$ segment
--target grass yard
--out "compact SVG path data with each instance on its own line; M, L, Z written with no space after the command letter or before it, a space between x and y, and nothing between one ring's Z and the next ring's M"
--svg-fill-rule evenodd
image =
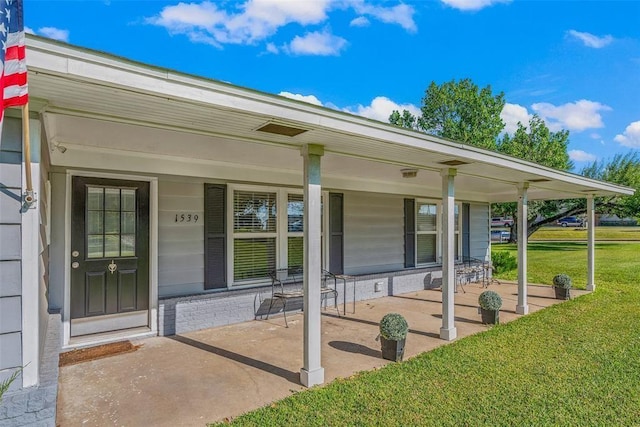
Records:
M530 236L529 241L564 241L569 240L586 241L587 237L587 228L563 227L542 227ZM595 239L601 241L640 241L640 227L595 227Z
M338 380L326 386L305 391L233 420L233 425L244 426L302 425L307 426L347 425L370 426L405 425L480 425L501 426L524 425L639 425L640 418L640 288L637 282L640 277L640 243L598 243L596 250L596 292L544 310L423 354L402 363L393 363L377 371L363 372L349 379ZM565 242L561 243L531 243L529 247L529 277L531 282L550 283L554 274L564 272L572 276L577 287L585 287L586 244ZM499 249L515 251L515 245L501 245Z

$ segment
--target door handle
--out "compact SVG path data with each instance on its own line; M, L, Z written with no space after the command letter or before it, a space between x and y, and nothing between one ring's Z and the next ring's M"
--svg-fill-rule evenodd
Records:
M111 274L112 274L117 270L117 266L114 261L113 259L109 265L108 264L108 269Z

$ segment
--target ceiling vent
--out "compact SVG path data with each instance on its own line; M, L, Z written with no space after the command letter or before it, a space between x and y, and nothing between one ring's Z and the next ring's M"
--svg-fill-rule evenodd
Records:
M409 169L402 169L401 171L403 179L404 178L414 178L417 176L418 170L413 168Z
M458 166L468 164L468 162L463 161L455 159L454 160L450 160L446 161L438 162L440 164L450 166Z
M308 131L306 129L302 129L286 125L279 124L270 122L264 125L257 129L257 131L269 133L293 137Z

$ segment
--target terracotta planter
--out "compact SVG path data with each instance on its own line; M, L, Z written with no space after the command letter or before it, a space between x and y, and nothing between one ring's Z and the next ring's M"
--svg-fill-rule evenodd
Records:
M485 324L499 324L499 310L487 310L481 307L480 309L481 313L482 323Z
M569 300L570 298L570 288L568 289L563 288L559 287L554 287L556 300L557 299L564 300Z
M387 360L398 361L402 361L404 353L406 338L399 341L389 340L385 339L384 337L380 336L381 343L382 357Z

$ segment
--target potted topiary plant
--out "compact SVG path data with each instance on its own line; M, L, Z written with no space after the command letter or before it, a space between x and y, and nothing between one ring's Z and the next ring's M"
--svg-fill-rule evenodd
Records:
M570 292L572 285L571 279L568 275L564 274L557 274L553 279L553 286L555 293L556 299L566 300L570 299Z
M402 361L404 352L406 338L408 331L408 324L403 316L397 313L389 313L384 316L380 322L380 335L382 355L384 359L395 361Z
M499 294L494 291L487 290L481 293L479 297L478 302L480 306L480 310L482 318L482 323L487 324L499 324L499 311L502 305L502 300Z

